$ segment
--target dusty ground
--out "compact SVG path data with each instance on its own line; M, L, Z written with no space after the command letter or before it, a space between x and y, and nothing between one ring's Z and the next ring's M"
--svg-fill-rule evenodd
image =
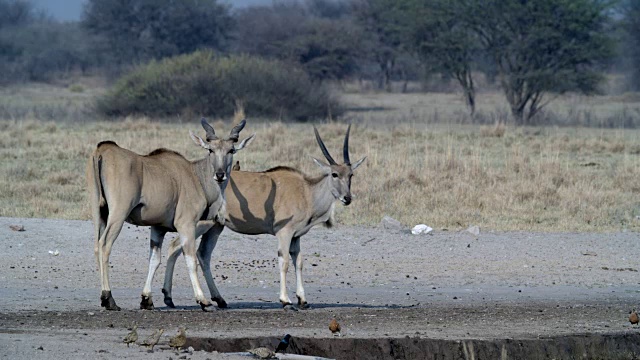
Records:
M195 359L234 358L228 355L199 351L177 355L166 347L166 336L153 354L138 346L126 347L121 341L132 321L139 322L141 338L162 326L167 336L174 334L179 325L188 326L188 336L224 338L247 337L280 337L287 332L295 337L332 338L326 326L333 316L342 323L344 338L413 337L443 339L533 339L573 334L638 333L626 320L630 309L640 306L640 261L637 256L638 233L568 234L482 232L477 238L466 232L437 231L432 235L412 235L407 231L365 227L316 228L302 239L307 297L314 309L297 312L283 312L278 302L278 279L275 238L271 236L246 236L224 231L216 248L212 265L219 288L231 309L204 313L196 306L182 258L176 268L174 301L179 308L171 311L163 306L161 291L164 262L154 281L156 311L137 310L147 270L147 229L127 225L115 244L111 259L111 283L115 299L124 311L107 313L99 307L99 282L93 251L91 222L35 219L0 218L0 357L14 359L147 358L151 359L186 358ZM290 274L288 284L290 295L294 299L295 281ZM11 231L9 225L24 225L25 232Z

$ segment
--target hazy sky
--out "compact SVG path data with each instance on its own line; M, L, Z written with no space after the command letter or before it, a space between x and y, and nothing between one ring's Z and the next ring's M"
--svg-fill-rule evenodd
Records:
M82 12L82 5L88 0L30 0L35 4L37 8L45 10L55 18L62 21L70 21L79 20ZM241 7L254 4L270 4L272 0L221 0L235 7Z

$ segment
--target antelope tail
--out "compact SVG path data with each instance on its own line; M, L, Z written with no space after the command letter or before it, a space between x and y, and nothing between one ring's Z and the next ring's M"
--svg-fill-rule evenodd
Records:
M93 156L94 178L95 188L97 195L98 199L97 203L100 208L106 206L106 200L104 194L104 189L102 185L101 178L100 170L102 159L101 155Z
M94 152L91 157L87 166L86 172L87 176L87 182L91 204L92 215L95 222L99 222L103 209L107 205L102 184L100 170L102 158L100 154Z
M87 163L86 172L88 191L91 204L91 214L93 219L95 243L94 247L98 268L100 268L101 258L100 253L99 240L102 236L104 231L108 215L108 211L100 174L101 155L94 152Z

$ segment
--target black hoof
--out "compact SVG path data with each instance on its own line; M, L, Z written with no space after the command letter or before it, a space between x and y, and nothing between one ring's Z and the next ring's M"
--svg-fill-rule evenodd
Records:
M199 305L201 306L202 310L206 312L210 310L208 308L212 307L212 304L206 304L198 302Z
M154 305L152 300L150 296L141 295L142 300L141 301L140 305L140 309L147 310L152 310L154 309Z
M286 304L283 304L283 309L286 311L297 311L299 310L290 303Z
M311 306L306 302L302 303L300 303L298 304L298 308L301 310L307 310L311 309Z
M162 291L162 292L164 296L164 301L165 305L171 308L175 308L176 307L173 302L171 297L168 296L168 291L163 288Z
M113 298L110 291L102 291L101 296L101 306L106 308L107 310L111 310L118 311L122 309L116 305L114 298L113 300Z
M165 305L171 308L176 308L175 304L173 303L172 298L164 298L164 301Z
M301 310L305 310L310 309L310 307L306 301L301 301L301 299L300 297L296 297L298 298L298 308Z
M216 302L218 308L223 309L229 308L228 307L228 305L224 299L220 297L221 298L212 298L212 301Z

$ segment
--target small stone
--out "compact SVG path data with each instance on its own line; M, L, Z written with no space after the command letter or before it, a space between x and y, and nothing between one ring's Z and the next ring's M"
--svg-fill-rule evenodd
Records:
M380 225L385 229L392 230L399 230L403 228L402 224L399 221L388 216L384 216L381 221Z
M89 317L90 316L94 316L96 314L93 312L88 312Z
M478 236L480 233L480 228L476 225L471 225L466 231L470 233L475 236Z

